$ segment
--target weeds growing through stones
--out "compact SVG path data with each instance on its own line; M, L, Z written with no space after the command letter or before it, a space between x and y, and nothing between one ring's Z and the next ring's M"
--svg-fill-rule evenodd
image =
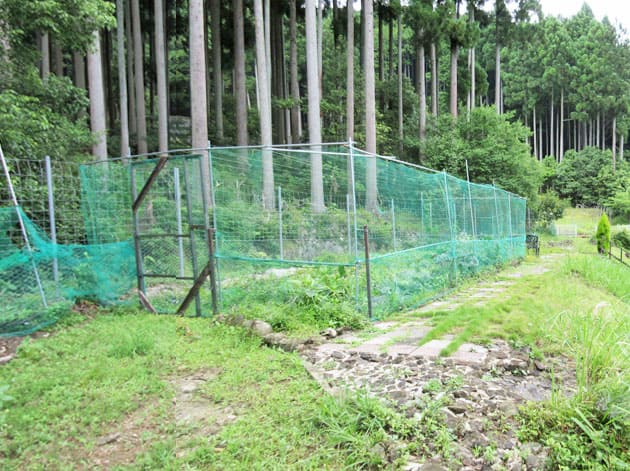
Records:
M411 453L429 456L436 454L450 458L454 437L445 424L440 410L447 402L447 398L433 399L423 398L417 409L423 412L411 418L399 413L382 400L371 396L364 391L347 395L341 398L329 398L323 402L321 411L316 418L317 426L325 430L337 447L346 450L348 458L346 464L350 469L381 468L388 466L404 457L405 453ZM398 450L391 450L397 441ZM384 455L381 450L389 450Z

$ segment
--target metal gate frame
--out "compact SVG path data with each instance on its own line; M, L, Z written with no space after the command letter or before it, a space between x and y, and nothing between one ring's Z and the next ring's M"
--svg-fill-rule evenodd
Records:
M194 299L196 316L202 316L202 309L199 291L206 279L209 278L212 301L212 311L215 316L218 312L216 261L214 245L215 229L210 225L208 195L200 188L205 221L203 225L193 225L190 185L188 168L184 165L184 179L186 194L186 212L189 230L187 235L179 232L175 234L166 233L162 234L142 234L140 230L138 212L160 173L164 168L169 160L170 155L162 155L157 161L151 173L139 193L137 192L136 167L139 163L146 165L146 161L142 162L131 162L130 169L133 231L137 274L137 285L139 298L142 305L152 312L156 312L146 295L145 278L169 278L179 280L191 280L193 284L176 312L177 315L183 315ZM192 270L193 276L183 276L183 274L145 273L141 241L148 238L174 238L188 238L190 242ZM193 232L198 230L203 231L208 255L208 263L199 271ZM207 160L209 155L205 152L200 155L178 157L185 159L198 158L200 176L203 175L202 162L204 155Z

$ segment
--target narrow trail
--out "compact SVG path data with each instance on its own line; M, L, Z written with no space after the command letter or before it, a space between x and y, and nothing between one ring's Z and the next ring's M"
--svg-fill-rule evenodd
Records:
M369 330L341 335L305 353L305 361L310 372L327 390L340 394L346 390L365 390L370 394L388 400L408 416L421 418L428 403L437 404L445 424L454 439L452 452L448 458L435 458L429 463L421 457L413 457L405 469L411 470L430 469L455 469L470 470L493 469L541 469L548 452L539 443L521 443L516 436L518 407L528 401L543 401L551 397L553 387L560 385L569 394L575 387L575 372L572 363L565 358L550 358L540 361L532 359L528 348L515 348L500 339L489 345L463 344L447 357L439 355L453 340L453 335L445 334L423 344L422 339L432 331L430 315L431 311L446 311L467 306L482 306L491 300L510 296L510 288L522 278L544 275L562 258L563 254L551 254L504 270L496 277L500 280L483 281L430 303L395 320L375 322ZM479 453L487 449L493 453Z

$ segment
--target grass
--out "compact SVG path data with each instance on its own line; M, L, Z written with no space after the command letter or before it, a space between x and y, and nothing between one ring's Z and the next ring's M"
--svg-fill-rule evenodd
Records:
M443 423L441 394L423 396L421 417L410 418L362 392L335 399L325 395L305 371L298 356L268 348L240 328L217 324L208 319L148 315L129 308L101 311L89 322L82 314L69 314L53 329L51 337L25 341L14 360L0 368L0 469L68 469L88 467L105 449L112 469L369 469L397 468L408 454L450 456L455 440ZM518 436L524 441L537 441L550 448L553 469L628 469L630 442L630 307L629 297L630 269L593 254L595 248L580 238L568 256L545 260L550 270L534 276L509 277L515 271L534 272L542 260L529 256L523 266L509 269L492 277L497 281L511 281L511 287L476 306L477 299L465 300L457 309L433 314L434 328L424 342L451 332L456 336L444 353L449 353L467 341L487 342L501 337L518 346L530 345L533 357L561 353L573 358L577 366L578 391L568 398L556 393L550 402L522 408ZM347 295L342 273L328 272L320 278L303 275L298 279L299 287L277 286L285 304L275 310L261 307L269 288L261 283L234 295L247 296L250 303L241 308L254 318L264 314L268 320L294 333L305 333L349 320L342 301ZM175 418L177 383L194 372L217 371L217 377L204 383L198 395L216 415L232 410L233 420L181 426ZM124 438L104 448L98 441L115 432L122 432ZM132 449L123 448L129 431L136 433ZM475 453L490 456L496 451L491 445ZM414 314L403 313L391 320L405 320ZM562 248L554 248L554 253L567 252ZM435 383L436 391L446 386Z
M127 309L101 312L90 321L77 314L68 315L50 337L22 343L14 360L0 369L0 468L5 469L64 469L83 468L104 453L100 439L115 432L124 433L121 439L106 450L110 468L119 469L333 469L394 466L393 462L403 462L407 451L404 447L389 456L397 439L406 440L413 449L424 446L435 433L445 434L445 429L437 419L418 423L396 412L385 403L364 394L350 394L343 398L328 398L305 371L298 356L263 347L259 339L236 327L217 324L205 319L150 315ZM200 397L207 401L208 412L230 410L237 417L222 425L203 423L198 426L177 424L174 413L177 380L194 373L209 370L219 371L217 378L204 383ZM131 450L125 448L129 429L137 435Z
M551 401L543 404L530 404L521 410L521 427L518 433L522 441L537 441L550 448L552 468L560 469L629 469L630 463L630 270L618 263L596 255L594 246L584 239L577 239L569 249L557 248L544 252L557 254L547 263L550 271L534 276L506 277L510 270L503 273L498 280L511 280L509 290L485 301L483 305L475 305L478 299L464 300L462 305L451 311L432 312L433 330L423 339L422 344L450 333L455 337L442 354L450 354L466 341L487 342L494 338L503 338L518 346L529 346L535 355L562 354L575 359L578 390L570 398L556 393ZM572 219L588 224L594 213L588 210L586 215L574 211ZM539 264L538 260L530 258L518 270L527 272L528 266Z

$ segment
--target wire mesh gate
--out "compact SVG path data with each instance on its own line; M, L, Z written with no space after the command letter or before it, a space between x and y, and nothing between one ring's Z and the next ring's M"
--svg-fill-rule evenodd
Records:
M212 302L213 312L217 312L216 282L214 248L214 230L211 226L208 196L209 192L204 190L203 169L203 155L192 155L172 157L166 155L156 159L130 162L131 207L138 290L142 304L153 312L191 314L190 307L194 301L194 314L202 316L202 285L210 279L209 291Z

